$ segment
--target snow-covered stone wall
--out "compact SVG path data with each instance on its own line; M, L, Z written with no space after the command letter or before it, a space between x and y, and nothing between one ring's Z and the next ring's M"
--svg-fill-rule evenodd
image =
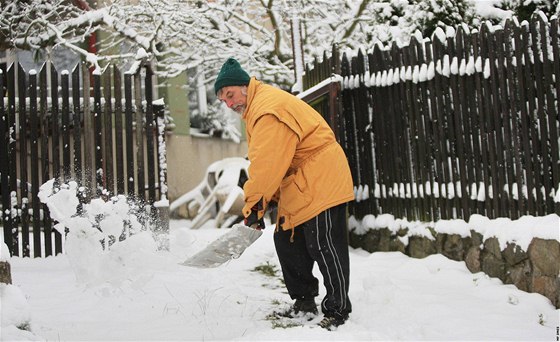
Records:
M433 223L425 225L423 234L413 233L418 231L417 225L400 225L395 229L394 221L387 222L386 227L378 223L374 228L364 229L362 225L356 224L350 220L350 245L355 248L361 248L371 253L380 252L398 251L415 258L423 258L433 254L441 254L453 260L465 262L468 269L474 273L483 272L489 276L497 278L506 284L512 284L521 290L532 293L538 293L548 298L556 308L560 308L560 242L554 238L532 237L528 245L514 240L504 242L497 236L486 236L482 233L473 229L469 230L465 233L448 231L438 231Z

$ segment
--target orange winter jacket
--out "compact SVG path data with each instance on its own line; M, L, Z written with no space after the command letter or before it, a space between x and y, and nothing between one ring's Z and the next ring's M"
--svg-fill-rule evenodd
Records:
M242 118L246 124L248 147L248 156L250 161L248 181L244 184L245 202L243 213L245 217L249 216L252 207L262 198L264 207L258 214L259 219L263 216L268 203L272 200L278 201L278 214L277 229L289 230L312 218L327 209L354 199L353 184L349 167L344 151L337 142L333 132L321 115L302 100L284 91L251 78L248 88L247 106Z

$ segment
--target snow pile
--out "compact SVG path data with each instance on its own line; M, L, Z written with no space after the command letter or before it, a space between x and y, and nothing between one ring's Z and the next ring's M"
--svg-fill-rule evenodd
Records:
M27 330L30 330L31 313L29 305L24 294L19 287L11 284L0 283L0 329L2 332L2 338L4 335L11 336L21 336L21 337L29 340L33 340L37 339L32 333ZM5 243L0 243L0 262L10 262L10 253L8 247Z
M143 269L145 263L153 259L153 254L157 249L158 245L151 232L144 229L138 218L139 206L125 196L121 195L115 196L106 200L102 198L94 198L88 203L83 203L80 210L80 198L86 189L78 188L77 182L73 181L59 185L52 179L41 186L38 196L42 202L47 204L52 218L58 222L54 227L66 238L65 251L73 268L78 282L85 285L89 286L107 283L117 287L126 283L134 287L146 281L146 275Z

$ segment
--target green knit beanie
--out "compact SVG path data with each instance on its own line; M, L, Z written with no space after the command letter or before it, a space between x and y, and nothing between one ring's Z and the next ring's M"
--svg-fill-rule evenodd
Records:
M220 89L227 86L234 86L249 85L250 77L245 70L242 69L238 61L233 58L229 58L223 65L217 77L214 86L216 95Z

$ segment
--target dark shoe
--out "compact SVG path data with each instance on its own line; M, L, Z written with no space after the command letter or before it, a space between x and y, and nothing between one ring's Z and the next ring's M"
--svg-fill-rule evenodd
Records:
M326 316L317 324L321 327L330 331L334 330L339 326L345 323L345 322L347 318L339 318L327 316Z
M317 307L315 303L314 299L309 300L303 300L297 299L294 304L285 311L275 312L274 313L275 316L290 318L298 318L305 317L308 321L313 319L318 313Z
M303 313L305 314L309 313L315 315L319 314L318 313L317 307L315 302L314 299L297 299L293 305L292 307L295 314Z

